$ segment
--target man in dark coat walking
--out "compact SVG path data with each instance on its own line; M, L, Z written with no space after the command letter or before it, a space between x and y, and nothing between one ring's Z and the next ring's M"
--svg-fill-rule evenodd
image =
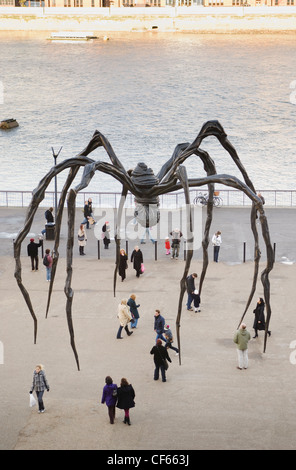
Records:
M166 382L166 371L168 367L166 361L172 362L168 354L167 350L162 344L162 343L161 339L158 339L156 345L151 349L150 354L155 356L154 357L154 362L155 366L154 375L154 380L158 380L159 378L159 369L161 370L162 380L162 382Z
M32 272L33 271L37 271L38 269L38 248L43 245L43 240L41 239L39 239L39 243L38 244L36 243L35 242L34 238L32 238L31 237L30 242L27 246L27 253L29 257L31 257Z
M136 271L136 277L140 277L140 276L142 273L143 256L142 252L139 248L138 246L135 246L131 256L131 262L133 263L133 267Z
M165 320L163 316L160 315L160 311L157 309L156 311L155 309L154 320L154 330L156 333L156 343L158 339L161 339L166 342L166 340L163 335L164 331L165 324Z

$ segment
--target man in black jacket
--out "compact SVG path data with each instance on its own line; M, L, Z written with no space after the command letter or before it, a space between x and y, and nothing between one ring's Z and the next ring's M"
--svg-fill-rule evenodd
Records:
M195 283L195 279L198 277L196 273L193 273L186 278L186 282L188 298L187 303L187 310L192 311L193 311L192 307L191 306L192 302L194 299Z
M38 247L42 246L44 240L40 239L38 244L36 243L35 242L34 238L32 238L31 237L30 242L27 246L27 253L29 257L31 257L32 272L33 271L37 271L38 269Z
M161 339L158 339L156 345L151 349L150 354L154 355L154 362L155 366L154 375L154 380L158 380L159 378L159 369L161 370L162 380L162 382L166 382L166 371L168 367L166 360L167 361L172 362L168 354L167 350L163 345L162 347L162 343Z
M50 207L49 209L45 211L45 214L46 224L52 224L54 223L53 208L54 207ZM41 233L42 233L43 236L46 232L46 228L44 228Z

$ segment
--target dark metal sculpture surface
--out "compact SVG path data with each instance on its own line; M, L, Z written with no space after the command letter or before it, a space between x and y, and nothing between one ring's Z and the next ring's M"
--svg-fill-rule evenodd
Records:
M257 213L259 215L266 252L266 265L261 275L266 307L266 326L264 342L264 353L266 349L267 335L271 315L269 274L273 267L274 255L270 239L268 224L261 199L257 195L254 187L244 167L219 121L208 121L202 127L194 142L178 144L171 157L162 167L157 175L143 163L139 163L135 169L126 171L109 142L100 132L96 131L87 147L75 157L68 159L53 167L34 190L24 226L14 241L15 277L29 309L34 322L34 339L36 343L37 331L37 319L28 292L22 283L20 254L21 245L29 231L40 202L44 199L45 191L52 179L62 171L69 169L68 176L61 193L56 218L56 224L53 265L46 312L47 317L59 255L59 242L63 209L67 195L68 215L67 264L67 275L64 289L67 300L66 311L71 344L75 357L78 369L80 368L78 355L75 344L72 314L73 291L71 287L75 215L75 202L77 193L88 186L96 171L101 171L117 179L122 185L122 194L118 210L117 227L115 234L117 260L114 275L114 296L115 292L120 246L119 228L125 199L128 192L134 194L136 207L135 214L140 224L146 227L155 225L159 219L159 196L183 188L188 212L187 233L192 234L191 238L187 239L187 255L183 276L180 282L180 292L176 322L176 329L181 363L180 327L183 298L186 290L186 278L188 274L193 253L192 212L189 195L189 188L208 185L209 199L207 206L207 214L202 244L203 250L203 265L199 283L199 292L201 293L208 265L208 255L209 235L213 214L213 201L215 182L237 189L245 193L252 202L250 223L254 239L254 271L251 291L240 321L244 318L255 292L258 278L260 254L258 233L256 223ZM214 136L229 154L243 177L243 181L233 176L225 174L217 174L214 161L207 152L200 148L202 141L209 136ZM192 179L188 178L186 168L181 164L192 155L199 157L203 164L206 176ZM93 160L87 156L102 145L110 158L111 163ZM80 184L74 188L69 189L81 166L85 168Z

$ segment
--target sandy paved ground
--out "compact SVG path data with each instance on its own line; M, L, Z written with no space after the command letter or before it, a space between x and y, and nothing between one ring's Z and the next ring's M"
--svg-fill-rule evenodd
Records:
M202 311L197 314L183 310L181 324L182 366L173 352L166 383L153 381L153 362L150 350L154 343L153 316L155 308L159 308L174 332L180 278L184 267L183 260L175 261L163 256L157 261L147 258L145 274L138 280L130 264L125 283L118 282L115 299L112 290L114 260L111 255L98 260L88 254L84 257L75 256L73 281L74 295L73 317L81 370L77 370L70 344L65 314L65 296L63 290L65 275L65 259L60 260L49 317L44 319L48 285L42 265L39 272L31 272L28 258L23 254L23 280L30 292L39 322L37 344L33 345L33 323L13 276L14 261L8 249L8 254L1 255L0 272L1 305L0 338L4 346L4 364L0 365L0 449L27 450L31 449L166 450L213 449L294 449L296 425L295 390L295 366L290 360L294 351L290 345L296 338L295 306L296 302L295 281L295 265L276 263L270 277L272 289L272 334L268 341L267 350L263 355L263 335L249 343L250 368L244 372L236 370L237 358L233 337L251 287L253 263L228 264L224 262L210 264L202 295ZM111 375L117 384L125 376L133 385L136 392L136 406L131 412L131 427L122 424L122 412L118 411L115 425L109 425L106 406L99 403L106 375ZM118 321L116 317L117 304L132 292L137 295L137 301L141 304L139 326L131 337L124 336L122 341L116 340ZM46 413L39 415L35 409L29 408L29 392L35 363L44 363L51 390L45 397ZM263 294L260 281L252 305L246 316L247 325L252 334L253 312L257 298ZM201 260L195 258L190 272L201 270ZM148 243L142 250L148 250Z

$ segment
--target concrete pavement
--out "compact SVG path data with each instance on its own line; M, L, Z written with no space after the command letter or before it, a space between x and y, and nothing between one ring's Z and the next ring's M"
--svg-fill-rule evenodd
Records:
M181 367L173 352L166 383L153 381L153 361L150 352L155 340L153 328L154 310L158 307L174 333L179 292L179 283L184 267L183 261L170 260L160 240L157 262L154 258L155 246L149 242L142 246L146 268L144 275L137 279L130 261L126 281L117 283L116 297L113 296L114 242L108 250L101 250L101 260L97 259L97 241L92 230L88 231L87 255L81 258L74 248L73 277L73 322L81 370L77 370L70 344L65 311L65 261L66 221L63 225L59 264L49 316L45 319L48 286L43 266L39 272L31 272L24 243L22 253L23 281L30 294L38 320L37 344L33 344L33 322L13 276L12 238L3 238L3 232L13 237L24 221L25 212L21 209L0 209L2 225L0 276L1 301L0 338L4 348L4 360L0 367L0 448L20 450L39 449L92 449L112 451L134 450L265 449L294 449L296 428L294 343L296 339L295 308L295 264L276 263L271 275L272 336L268 339L267 351L263 354L263 335L249 343L249 370L236 370L237 360L233 336L250 292L253 272L253 261L242 263L240 243L249 232L248 224L249 210L235 209L235 214L228 208L216 210L213 230L222 230L223 242L219 264L210 262L203 290L200 314L183 310L181 321ZM117 385L124 376L133 384L136 392L136 407L130 411L132 425L128 427L122 423L122 412L118 409L115 424L109 425L106 406L99 403L106 374L112 376ZM271 209L269 218L271 233L277 243L277 257L285 253L292 259L292 237L295 223L294 210ZM138 328L131 337L124 336L122 341L115 340L118 327L117 304L134 292L140 305L140 318ZM44 363L51 390L45 397L46 412L42 415L29 408L29 391L35 364ZM253 310L258 296L262 296L262 287L259 280L253 303L245 317L249 330L252 334ZM42 228L44 211L40 210L32 227L31 235L38 234ZM200 273L202 260L197 251L194 256L190 270Z

